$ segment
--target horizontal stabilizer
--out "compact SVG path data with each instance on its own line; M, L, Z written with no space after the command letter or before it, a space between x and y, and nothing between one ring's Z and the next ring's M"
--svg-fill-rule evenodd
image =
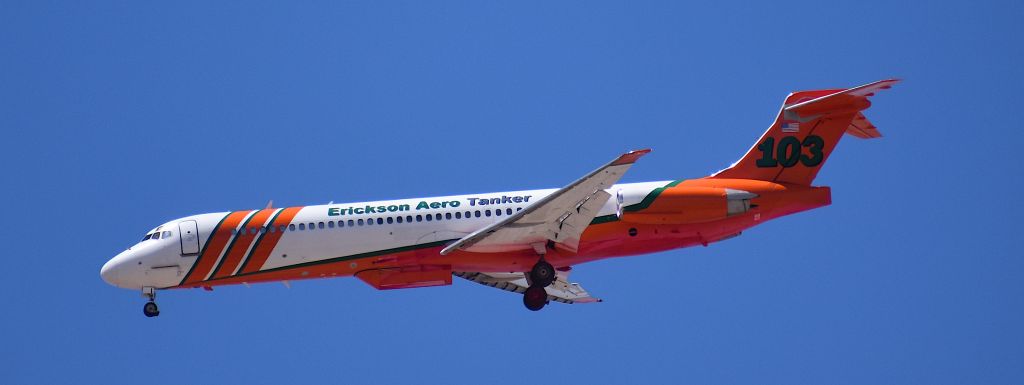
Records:
M858 113L851 122L845 133L861 139L867 139L878 138L882 136L875 126L861 113Z

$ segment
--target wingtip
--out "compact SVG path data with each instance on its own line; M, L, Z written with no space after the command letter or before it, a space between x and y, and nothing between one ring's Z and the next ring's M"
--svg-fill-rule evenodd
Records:
M867 84L861 87L879 86L876 89L890 89L894 85L902 81L903 78L889 78L880 80Z
M631 164L641 157L653 151L649 148L646 149L643 149L631 151L626 153L622 155L613 162L612 165L616 165Z

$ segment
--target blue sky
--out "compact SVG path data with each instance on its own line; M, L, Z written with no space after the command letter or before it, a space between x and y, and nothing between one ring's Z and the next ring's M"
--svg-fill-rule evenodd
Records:
M1021 128L1024 46L1020 2L871 2L766 4L658 2L258 2L2 2L0 8L0 129L4 133L2 201L7 214L2 303L1 383L533 383L762 383L773 384L954 383L1019 383L1024 380L1024 264L1020 250ZM735 161L768 126L785 95L793 90L852 86L894 76L906 81L877 97L867 115L887 136L881 140L844 139L815 183L833 187L833 206L767 223L719 245L578 265L572 277L607 302L595 305L552 305L537 314L523 310L520 297L459 280L449 287L379 292L355 279L330 280L161 293L161 317L143 318L139 293L107 286L98 276L100 265L163 221L196 213L263 207L271 199L279 206L554 187L566 184L627 149L654 148L623 180L638 181L701 177Z

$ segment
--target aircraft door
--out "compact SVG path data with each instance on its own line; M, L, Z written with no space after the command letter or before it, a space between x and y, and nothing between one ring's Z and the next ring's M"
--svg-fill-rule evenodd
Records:
M199 240L198 236L197 221L192 220L181 222L178 224L180 237L181 251L182 256L195 255L199 253Z

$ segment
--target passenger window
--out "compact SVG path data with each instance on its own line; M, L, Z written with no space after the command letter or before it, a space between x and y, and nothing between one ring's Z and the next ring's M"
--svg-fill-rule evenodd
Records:
M426 221L432 221L432 215L430 214L426 214L425 217Z
M481 212L480 210L476 210L475 213L475 217L479 218L480 216L481 218Z
M265 227L260 227L259 230L260 234L265 234L267 230L267 228Z
M349 227L355 226L354 225L354 221L352 220L348 220L348 222L347 222Z
M506 214L508 215L512 215L513 212L511 208L507 208L506 210Z
M333 221L328 221L330 222L327 222L329 228L334 228L335 226L335 225Z
M376 221L378 225L383 224L383 219L381 218L377 218Z
M250 234L254 235L258 232L258 228L252 227L254 228L250 228L249 233L250 231Z
M455 218L457 219L461 219L462 217L462 213L460 212L456 212L455 214Z
M295 231L296 226L294 225L296 224L289 224L288 229L289 227L289 231Z
M319 222L318 224L318 228L320 229L324 229L325 225L324 222Z
M449 213L445 213L445 219L449 219L448 220L452 219L452 215L449 211Z
M364 220L362 219L358 219L358 224L359 226L363 226L364 224Z
M368 218L366 222L367 225L373 225L374 223L374 219L372 218Z
M409 216L406 216L406 222L408 223L412 223L413 221L413 217L411 215L407 215Z
M522 209L522 207L518 207L517 210L517 211L521 211Z
M416 222L422 222L423 218L422 220L422 215L416 215Z
M308 224L308 229L310 230L314 230L315 228L315 223L312 223L312 222Z
M491 215L491 211L492 210L488 209L484 211L486 217L490 217Z
M397 223L403 223L403 217L399 216L397 217L396 218Z
M340 220L337 222L337 226L340 228L344 227L345 226L345 222L344 220Z
M470 211L466 211L464 215L465 215L465 218L471 218L471 213Z
M298 227L300 231L305 230L305 225L304 223L300 223Z
M277 231L277 227L275 226L270 226L269 228L269 232L274 233Z
M496 209L495 211L495 215L497 216L501 216L502 214L502 210L500 209Z
M387 217L386 221L387 221L388 224L390 224L394 223L393 217Z

